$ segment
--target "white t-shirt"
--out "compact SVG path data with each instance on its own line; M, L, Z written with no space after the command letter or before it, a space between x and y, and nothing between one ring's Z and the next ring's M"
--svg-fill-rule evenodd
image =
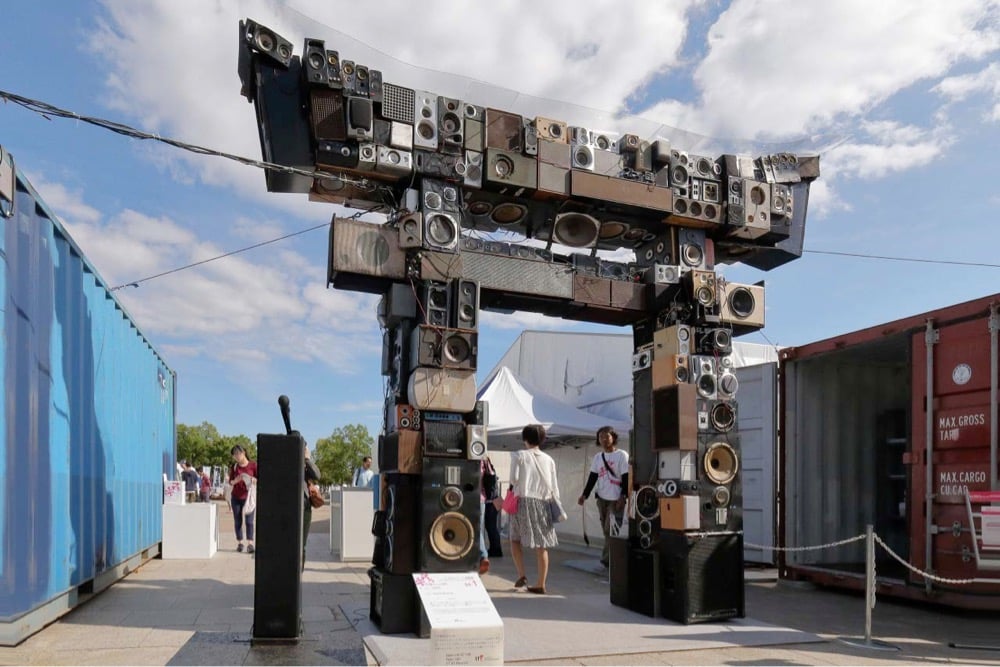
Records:
M370 469L364 469L363 467L356 469L354 477L352 481L352 486L357 487L365 487L369 485L375 473Z
M628 473L628 451L617 449L609 454L602 451L594 456L590 472L598 474L595 492L599 498L610 501L617 500L621 497L622 493L621 485L622 475ZM604 463L605 458L614 475L610 474Z

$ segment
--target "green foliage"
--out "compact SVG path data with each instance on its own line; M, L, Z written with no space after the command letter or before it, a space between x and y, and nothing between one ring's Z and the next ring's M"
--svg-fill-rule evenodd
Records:
M186 460L196 468L200 466L218 466L227 467L232 463L231 448L238 444L244 447L250 459L256 459L256 449L255 442L245 435L223 436L214 425L208 422L203 422L197 426L192 426L184 424L177 424L176 430L177 448L177 460Z
M335 429L330 436L316 441L314 461L321 472L321 484L345 484L350 482L355 468L359 467L364 456L372 456L374 440L363 424L351 424Z

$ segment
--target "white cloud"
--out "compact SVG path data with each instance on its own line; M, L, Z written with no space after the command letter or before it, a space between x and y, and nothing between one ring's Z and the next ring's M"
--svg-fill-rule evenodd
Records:
M684 105L670 100L648 111L668 123L714 136L761 137L793 137L859 116L917 82L946 74L956 63L974 61L995 52L1000 42L996 19L997 1L959 0L944 3L937 0L849 0L825 3L808 3L791 0L734 0L708 32L708 53L694 70L694 82L701 95L697 103Z
M976 93L985 93L993 104L992 108L986 115L987 120L1000 121L1000 64L994 62L978 72L945 78L934 87L935 91L952 103L961 101Z
M565 329L575 324L568 320L522 311L516 311L512 313L503 313L487 311L482 311L479 324L497 329Z
M78 224L94 224L101 219L100 212L92 206L84 202L82 189L72 189L64 184L54 182L42 175L28 170L25 176L49 207L68 228Z

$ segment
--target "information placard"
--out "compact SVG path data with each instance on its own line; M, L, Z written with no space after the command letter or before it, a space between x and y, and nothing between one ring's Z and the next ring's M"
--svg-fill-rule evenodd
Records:
M414 573L413 578L430 626L432 663L439 665L503 665L503 623L478 575L472 572L456 573Z

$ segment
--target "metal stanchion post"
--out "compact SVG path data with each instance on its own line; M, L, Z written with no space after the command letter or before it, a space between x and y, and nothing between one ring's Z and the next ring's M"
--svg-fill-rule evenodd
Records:
M875 605L875 587L876 583L874 530L872 524L867 524L865 545L866 553L865 609L865 632L863 641L851 638L837 638L843 643L854 646L876 650L896 651L900 648L888 643L873 639L871 630L872 620L872 610Z

